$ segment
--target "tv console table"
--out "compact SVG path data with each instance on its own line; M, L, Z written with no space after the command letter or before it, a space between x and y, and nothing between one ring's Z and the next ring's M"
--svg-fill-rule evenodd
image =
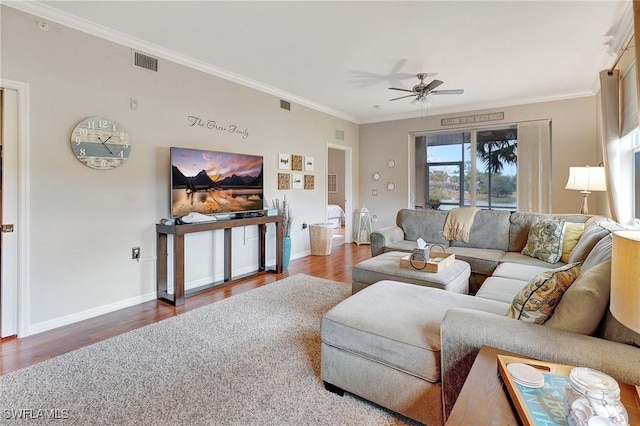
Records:
M185 298L194 295L219 284L232 282L238 280L232 277L232 228L257 225L259 232L259 255L258 270L249 277L269 272L282 273L282 243L283 233L282 224L283 220L282 216L240 218L238 219L220 220L215 222L197 223L177 225L156 224L157 240L157 298L175 306L183 305ZM184 292L184 234L224 229L224 278L222 282L215 282ZM276 229L276 263L275 270L267 270L265 265L266 261L266 225L274 222ZM173 235L173 274L174 294L168 294L168 260L167 239L168 235ZM246 274L240 278L247 278Z

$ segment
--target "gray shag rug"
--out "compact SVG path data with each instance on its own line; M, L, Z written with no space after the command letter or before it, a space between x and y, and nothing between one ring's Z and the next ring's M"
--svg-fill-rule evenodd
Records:
M0 377L0 424L34 424L34 417L45 423L55 423L86 425L179 425L183 424L230 425L382 425L406 424L409 420L349 394L341 397L326 391L320 378L320 320L326 311L350 295L350 285L304 275L297 275L273 283L106 340ZM14 421L21 414L26 420Z

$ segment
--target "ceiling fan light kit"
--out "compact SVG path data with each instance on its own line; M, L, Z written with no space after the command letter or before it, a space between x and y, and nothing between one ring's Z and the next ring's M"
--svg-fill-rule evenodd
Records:
M433 80L427 84L423 81L431 74L424 73L420 73L416 76L420 81L420 83L414 86L411 90L402 88L391 87L388 89L406 92L410 93L410 94L390 99L389 101L393 101L406 98L412 97L416 98L412 101L424 102L428 102L427 96L433 94L433 95L456 94L463 94L465 90L461 89L434 90L445 82L438 80Z

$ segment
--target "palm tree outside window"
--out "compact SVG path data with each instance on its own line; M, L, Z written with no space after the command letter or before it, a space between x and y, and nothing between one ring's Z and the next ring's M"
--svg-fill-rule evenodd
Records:
M432 133L415 137L416 161L416 203L417 207L447 210L462 206L474 206L482 208L516 210L517 200L517 126L511 126L494 129L485 129Z

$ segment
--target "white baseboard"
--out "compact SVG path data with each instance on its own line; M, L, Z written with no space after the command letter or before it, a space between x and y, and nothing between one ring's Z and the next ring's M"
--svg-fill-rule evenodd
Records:
M34 324L29 325L27 329L27 334L23 337L47 331L112 312L149 301L157 298L155 290L154 292L105 305L80 312ZM224 280L222 273L220 276L207 277L185 283L185 290L196 288L209 283ZM238 275L248 274L255 271L258 265L235 269L234 276ZM310 251L294 253L290 259L298 259L310 255ZM275 268L275 263L265 266ZM173 291L171 284L169 291Z
M102 315L108 313L156 299L156 292L154 292L105 305L69 315L54 319L45 321L38 323L29 325L27 331L27 335L31 335L51 330L57 328Z

